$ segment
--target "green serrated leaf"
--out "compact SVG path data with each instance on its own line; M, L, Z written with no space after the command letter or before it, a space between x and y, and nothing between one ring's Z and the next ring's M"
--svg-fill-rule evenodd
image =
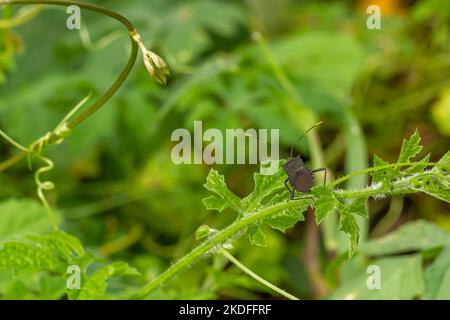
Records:
M382 182L384 186L385 185L389 185L390 181L396 177L399 173L399 169L395 169L391 168L392 169L382 169L375 171L371 172L370 174L374 182ZM379 157L376 155L374 155L373 166L374 168L382 166L389 164L389 163L383 160Z
M215 210L219 212L221 212L228 207L228 205L227 201L222 198L215 196L210 196L206 198L205 198L202 200L204 205L206 209L211 210Z
M125 262L115 262L98 270L91 275L86 278L80 290L78 291L73 290L73 294L71 298L79 300L89 300L100 299L104 298L105 293L107 288L107 280L113 277L125 276L140 275L140 273L135 269L131 267Z
M353 200L348 207L348 211L353 214L356 214L364 218L368 218L369 217L367 208L367 204L368 198L364 197L363 197Z
M281 190L285 188L284 181L286 178L284 171L279 168L276 174L270 175L263 175L259 173L254 173L254 178L255 186L254 191L242 200L242 205L247 214L249 214L260 207L264 205L264 200L266 200L269 196L274 194L274 192ZM270 198L267 203L271 203ZM280 166L281 162L279 161L278 165Z
M266 237L260 226L253 226L249 228L249 233L248 231L250 243L253 245L261 246L262 247L266 247Z
M355 218L348 209L344 207L339 210L340 212L340 225L339 229L347 234L349 238L349 248L348 257L351 258L354 254L358 245L359 239L359 228Z
M284 233L287 229L292 227L299 221L304 221L305 219L302 213L304 211L297 208L289 210L286 210L281 213L277 215L272 217L266 221L265 222L271 227L275 229L279 230Z
M427 154L425 157L411 166L405 169L404 172L407 174L411 174L423 172L426 169L427 165L423 163L428 163L430 160L430 154Z
M448 151L439 161L437 165L437 168L439 172L445 175L449 175L450 173L450 151Z
M418 130L416 129L412 136L408 139L404 139L402 145L402 146L399 157L397 162L400 163L405 163L410 162L410 159L418 155L421 151L423 147L419 144L421 139L419 135Z
M329 214L333 212L337 206L337 200L334 195L332 191L325 186L320 186L312 189L312 193L317 199L314 205L315 209L316 221L319 225L323 220L327 218Z
M433 172L426 172L428 173L421 174L416 177L413 177L410 182L411 187L413 190L420 191L447 202L450 203L450 176L444 176L438 175Z
M212 209L222 211L226 208L232 208L238 211L242 210L241 209L240 202L240 198L230 191L226 185L224 177L212 168L204 185L206 189L216 194L219 197L208 197L202 200L207 209Z

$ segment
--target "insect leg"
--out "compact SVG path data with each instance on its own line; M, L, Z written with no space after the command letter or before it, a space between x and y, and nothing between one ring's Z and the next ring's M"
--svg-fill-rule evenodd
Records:
M325 168L321 168L313 170L310 172L314 173L324 171L324 185L326 185L326 181L327 169Z
M287 189L288 189L291 194L292 192L293 191L289 188L288 183L289 179L286 179L284 183Z

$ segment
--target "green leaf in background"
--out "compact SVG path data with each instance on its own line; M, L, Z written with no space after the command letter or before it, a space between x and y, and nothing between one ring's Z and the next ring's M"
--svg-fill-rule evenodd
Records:
M431 299L450 300L450 246L447 246L430 266L426 269L425 273L426 285L426 289L423 299Z
M359 68L364 58L364 51L354 39L345 35L325 32L310 32L288 37L278 42L274 47L274 52L280 61L283 61L287 68L293 74L302 79L306 79L314 83L317 88L342 100L349 94L358 73Z
M77 238L62 232L57 231L46 235L30 235L7 241L1 244L0 249L0 268L12 269L16 275L23 275L43 271L49 271L64 274L69 264L77 264L79 260L83 257L84 251L80 242Z
M329 299L346 299L350 300L361 299L374 299L378 300L391 299L412 299L420 296L425 291L425 285L422 270L422 259L419 255L404 256L380 259L370 262L370 265L380 268L380 279L381 289L374 288L369 289L367 281L371 274L367 273L366 269L362 270L357 274L351 280L335 290Z
M376 256L402 253L406 252L426 250L450 245L450 233L434 224L423 220L418 220L404 225L397 230L381 238L369 241L361 245L360 252L364 253L371 256Z
M36 200L31 200L25 199L19 200L11 199L0 202L0 243L14 237L20 236L32 233L43 233L51 230L52 226L49 220L45 208ZM53 211L57 214L56 210Z
M438 101L436 101L432 107L432 116L434 121L441 133L447 136L450 136L450 121L447 120L450 118L450 88L446 88L442 93Z
M70 290L70 298L80 300L88 300L99 299L103 298L106 291L107 285L107 280L113 277L137 275L141 274L135 269L131 267L125 262L114 262L96 271L92 274L87 277L86 278L80 290Z

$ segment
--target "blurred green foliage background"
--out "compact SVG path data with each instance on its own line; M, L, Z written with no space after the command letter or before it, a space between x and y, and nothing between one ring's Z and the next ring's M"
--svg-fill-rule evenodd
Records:
M424 147L423 155L432 152L432 159L438 159L450 148L450 2L437 0L381 1L328 1L258 0L236 1L202 0L191 1L143 0L113 1L91 1L118 11L135 23L146 45L168 60L173 75L167 87L160 87L149 77L140 59L126 83L107 105L78 128L60 145L51 147L47 153L57 166L48 176L56 185L56 190L49 193L50 201L60 214L63 228L78 237L89 250L107 260L125 260L151 279L195 246L194 232L201 223L223 228L236 217L231 211L218 214L205 210L201 201L207 192L202 186L210 168L206 165L174 165L171 161L171 132L177 128L193 129L193 120L202 120L204 128L279 128L284 155L302 132L316 120L325 121L317 133L315 148L335 177L369 166L374 153L387 160L394 160L404 139L418 127ZM90 92L97 98L111 84L125 63L130 50L126 32L116 21L82 10L83 32L67 30L65 8L46 7L30 21L12 29L0 28L0 128L25 146L53 128L72 107ZM338 294L347 281L366 261L360 256L347 263L339 246L324 238L311 216L285 234L268 229L268 248L250 246L245 238L237 242L235 256L260 275L302 298L346 297ZM150 297L170 299L273 298L273 294L219 256L212 256L172 280ZM370 200L369 238L381 237L410 220L425 219L450 231L449 205L422 194L401 198ZM34 181L25 161L0 175L0 207L12 204L10 199L21 199L15 210L34 222L33 231L51 230L36 198ZM8 271L0 274L0 296L4 298L62 298L64 283L47 274L13 279ZM216 165L235 194L244 195L253 189L252 174L259 168L249 165ZM366 27L367 5L377 3L382 9L382 30L370 30ZM111 296L142 284L132 280L115 280L110 285ZM1 140L0 157L3 161L17 152L13 147ZM298 150L309 162L312 146L303 141ZM0 19L9 19L19 8L0 9ZM348 187L364 186L367 181L363 178L349 182ZM288 85L279 80L271 58L275 61ZM413 298L419 289L411 289L411 296L388 296L392 298ZM266 44L254 40L255 31L261 33ZM7 222L0 211L0 226ZM9 236L6 227L0 241Z

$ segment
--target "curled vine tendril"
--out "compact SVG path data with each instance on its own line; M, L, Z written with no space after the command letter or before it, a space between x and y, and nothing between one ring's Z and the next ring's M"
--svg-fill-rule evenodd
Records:
M110 17L120 22L127 28L131 42L131 50L130 57L127 64L114 82L107 91L75 118L70 119L89 98L88 96L69 112L59 124L55 128L33 143L28 148L23 146L12 139L4 132L0 130L0 135L10 143L22 151L22 153L0 163L0 173L23 159L27 158L30 170L32 169L31 160L33 156L39 160L44 164L35 172L34 179L37 185L37 194L44 206L53 225L54 229L58 229L57 219L53 213L46 197L45 192L54 189L54 183L50 181L42 181L41 175L50 171L54 168L54 164L51 159L44 156L43 152L49 144L60 144L70 133L75 127L87 119L100 108L114 95L124 82L135 63L139 47L142 52L145 66L154 80L161 84L166 84L167 79L170 74L169 68L165 60L155 53L147 49L143 43L139 34L131 22L126 18L118 13L97 5L78 1L68 0L0 0L0 5L21 5L25 4L40 5L44 4L64 6L76 5L82 8L100 13ZM42 10L42 5L34 8L35 11ZM15 24L8 23L5 27L11 27Z
M22 145L7 135L4 131L0 130L0 136L13 145L27 154L29 168L32 169L31 161L33 157L35 157L44 164L37 169L34 175L34 179L37 186L37 194L39 198L46 210L49 218L55 230L59 229L58 223L56 218L45 194L45 191L50 191L55 188L55 184L51 181L44 181L41 179L41 175L50 171L54 168L54 164L51 159L43 155L44 150L49 146L51 137L58 137L53 143L57 144L62 143L65 138L70 135L71 131L67 124L69 120L87 101L90 97L90 94L76 105L63 119L55 128L55 129L47 133L28 147Z

